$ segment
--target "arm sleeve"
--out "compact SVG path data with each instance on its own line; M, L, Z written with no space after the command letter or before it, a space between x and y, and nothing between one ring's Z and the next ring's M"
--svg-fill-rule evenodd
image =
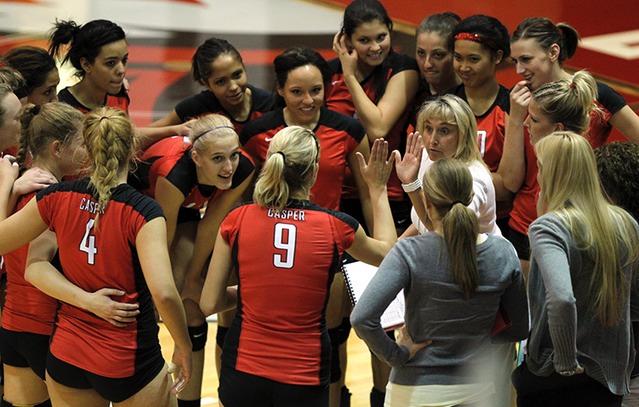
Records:
M500 300L500 306L505 312L513 324L502 332L494 339L498 342L509 341L507 342L522 340L527 337L529 329L529 313L525 282L522 270L515 250L511 243L500 237L508 247L506 249L508 254L504 262L504 266L510 271L511 280L509 285Z
M552 220L547 217L534 222L529 229L531 251L539 267L546 293L538 293L546 296L549 329L554 351L554 364L556 372L573 369L578 364L576 343L577 323L577 316L576 301L573 290L568 257L569 253L568 230L562 225L558 219Z
M377 272L367 287L353 310L351 317L351 323L358 336L365 341L371 351L383 361L393 367L403 366L409 359L409 351L404 347L400 346L388 337L381 326L380 319L382 314L401 289L408 285L410 279L408 265L397 244L381 263Z

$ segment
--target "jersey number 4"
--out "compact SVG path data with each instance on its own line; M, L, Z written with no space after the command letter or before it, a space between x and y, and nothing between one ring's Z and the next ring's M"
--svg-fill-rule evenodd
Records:
M275 224L274 237L274 247L284 251L284 253L275 253L273 257L274 266L278 268L284 268L288 269L293 268L296 244L296 226L291 224L278 223Z
M83 252L87 253L88 259L88 264L93 265L95 264L95 256L97 253L97 249L95 244L96 236L91 234L94 224L94 219L90 219L86 224L85 233L82 240L80 244L79 250Z

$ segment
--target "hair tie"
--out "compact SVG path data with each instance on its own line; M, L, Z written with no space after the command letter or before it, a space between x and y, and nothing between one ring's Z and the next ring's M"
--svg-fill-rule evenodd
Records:
M285 164L286 164L286 157L285 153L281 151L278 151L274 153L276 154L280 154L282 157Z
M570 81L569 85L570 89L574 89L575 87L574 81L575 77L575 75L573 74L570 79Z
M222 126L220 126L214 127L201 133L193 138L192 144L193 144L200 138L208 133L212 132L216 130L226 128L235 130L236 129L232 126L224 125Z
M106 116L101 116L100 121L100 123L104 120L109 118Z
M478 43L484 45L493 50L497 51L500 49L496 42L489 38L480 35L467 32L462 32L455 35L454 40L466 40Z
M456 205L457 204L461 204L465 206L467 205L465 203L460 200L455 200L457 201L453 201L451 205L452 206Z
M41 110L41 105L35 105L31 110L31 114L34 115L34 116L39 114Z

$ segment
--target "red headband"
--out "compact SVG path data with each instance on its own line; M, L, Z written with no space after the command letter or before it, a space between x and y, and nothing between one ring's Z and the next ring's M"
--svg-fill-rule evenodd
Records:
M500 49L499 48L496 42L491 39L482 36L478 34L474 34L466 32L462 32L455 35L454 40L466 40L476 42L486 46L491 49L496 51Z

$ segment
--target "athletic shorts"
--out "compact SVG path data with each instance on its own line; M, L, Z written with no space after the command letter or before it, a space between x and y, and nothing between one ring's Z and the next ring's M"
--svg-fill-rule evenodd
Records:
M312 386L287 384L278 382L258 376L242 372L223 364L221 368L218 393L222 404L227 407L328 407L329 385Z
M122 402L136 394L152 381L162 370L165 363L162 357L155 357L148 361L144 361L136 367L136 372L133 376L122 378L110 378L95 374L67 363L57 358L49 352L47 358L47 371L53 380L68 387L79 389L93 389L102 397L112 402Z
M45 380L45 374L47 355L49 346L50 336L26 332L19 332L0 328L0 352L2 363L13 367L30 368L43 380Z
M516 250L519 259L521 260L530 261L530 244L529 239L527 235L519 232L509 227L508 234L504 236L510 241Z

